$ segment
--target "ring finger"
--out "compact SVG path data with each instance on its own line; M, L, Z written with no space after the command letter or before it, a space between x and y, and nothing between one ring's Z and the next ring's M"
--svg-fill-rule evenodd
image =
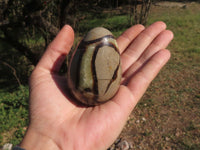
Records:
M173 38L173 34L172 32L168 30L164 30L164 31L160 33L146 49L141 55L129 68L124 74L124 78L128 78L130 76L142 67L152 56L160 50L163 49L165 49Z

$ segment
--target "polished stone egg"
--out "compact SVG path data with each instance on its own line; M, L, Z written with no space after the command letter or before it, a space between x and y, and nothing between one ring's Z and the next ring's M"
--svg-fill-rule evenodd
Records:
M121 79L121 67L120 54L118 48L117 43L114 37L110 31L102 27L96 27L88 32L86 36L82 40L74 52L71 58L68 70L67 81L68 79L68 85L72 93L76 99L87 106L91 106L98 105L107 101L111 99L117 92L119 88Z

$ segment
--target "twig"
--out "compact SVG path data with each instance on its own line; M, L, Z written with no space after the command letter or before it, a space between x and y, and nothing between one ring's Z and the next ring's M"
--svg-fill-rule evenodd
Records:
M20 87L21 85L21 83L18 77L17 76L15 68L13 67L9 64L3 61L1 61L2 63L3 64L9 68L13 71L13 74L17 81L19 85Z

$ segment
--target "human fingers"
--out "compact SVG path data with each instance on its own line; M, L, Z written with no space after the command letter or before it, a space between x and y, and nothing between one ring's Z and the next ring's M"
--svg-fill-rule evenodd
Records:
M133 63L125 73L124 72L123 78L128 78L130 76L146 63L153 55L159 51L159 50L164 49L166 48L173 38L173 34L172 32L168 30L165 30L159 34L154 40L146 49L141 55L136 62Z
M170 57L170 52L167 50L160 50L160 51L153 55L151 59L134 75L128 81L126 87L125 85L121 85L118 92L114 98L110 101L102 105L106 110L114 112L112 114L113 116L115 111L115 113L119 112L116 116L120 117L120 123L125 122L127 118L130 114L146 90L148 86L158 73L162 67L166 64Z
M131 27L121 34L117 39L117 41L120 53L122 53L129 45L137 36L137 35L143 31L145 27L143 25L137 24L139 25L135 25Z
M169 51L164 49L159 51L150 58L148 62L133 75L129 79L127 82L127 86L130 90L131 91L134 98L138 101L142 96L151 82L156 76L162 67L166 64L170 57L170 53Z
M159 21L154 23L148 27L142 32L137 36L137 37L128 47L121 55L122 67L122 72L124 72L139 58L144 51L151 43L160 33L166 29L166 24L163 22Z
M56 37L50 44L39 62L36 68L41 68L51 72L58 72L66 56L70 50L74 40L74 34L73 30L69 25L65 25L61 30Z

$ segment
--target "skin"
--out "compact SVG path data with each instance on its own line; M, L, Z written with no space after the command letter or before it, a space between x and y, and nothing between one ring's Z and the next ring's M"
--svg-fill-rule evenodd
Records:
M166 64L170 57L170 52L165 49L173 38L173 33L166 29L165 23L161 22L156 22L145 29L143 25L136 25L126 30L117 40L121 55L123 78L118 92L114 98L105 104L93 107L83 107L76 104L68 95L66 87L66 78L57 74L66 56L69 52L74 40L74 34L73 30L70 26L66 25L63 27L54 40L49 46L31 75L30 80L30 123L24 138L19 146L28 150L36 150L40 149L47 150L54 150L61 149L65 150L69 149L80 150L104 150L110 146L115 140L122 130L126 122L128 117L144 93L151 82L156 76L162 67Z

